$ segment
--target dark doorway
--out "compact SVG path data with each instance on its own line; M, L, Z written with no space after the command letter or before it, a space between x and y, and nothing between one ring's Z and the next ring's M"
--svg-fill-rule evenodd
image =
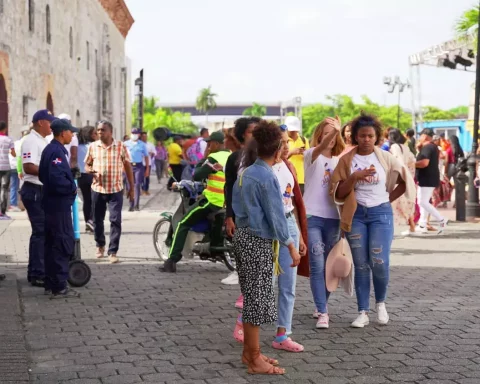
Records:
M8 98L5 81L3 75L0 74L0 121L3 121L8 123Z
M51 95L50 92L47 95L46 107L53 115L54 113L54 109L53 100Z

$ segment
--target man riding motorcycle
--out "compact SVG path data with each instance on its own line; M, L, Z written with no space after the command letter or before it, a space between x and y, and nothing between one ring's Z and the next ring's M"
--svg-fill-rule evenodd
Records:
M196 166L194 174L194 181L201 181L207 179L207 186L201 199L192 206L179 223L173 235L173 239L169 254L169 258L160 269L162 272L176 273L176 264L182 259L182 252L188 233L193 226L200 221L206 219L210 214L220 211L224 206L224 191L225 177L224 170L227 160L230 155L229 151L224 149L224 136L222 132L213 132L210 137L205 139L208 145L205 158ZM217 233L222 230L215 225L213 230L217 232L211 238L211 246L221 246L222 236Z

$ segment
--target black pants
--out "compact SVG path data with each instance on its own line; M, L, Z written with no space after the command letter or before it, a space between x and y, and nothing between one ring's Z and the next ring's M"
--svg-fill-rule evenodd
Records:
M189 211L185 215L179 223L177 227L174 231L172 244L169 257L171 259L176 263L180 261L182 257L182 253L189 230L197 223L201 220L205 219L212 213L217 212L222 208L217 206L212 205L207 199L203 198L190 207ZM218 236L213 235L211 245L215 246L219 244L214 244L214 240L218 239ZM221 230L221 224L220 226L220 232Z
M92 192L91 187L93 180L93 175L84 173L83 172L78 180L78 185L81 191L83 200L83 213L85 222L93 220L92 199Z
M41 202L42 186L28 182L25 182L22 187L20 194L24 205L28 215L32 230L29 246L29 255L28 272L27 276L29 282L34 279L43 279L45 276L44 255L45 241L45 214Z
M52 290L53 293L58 293L66 288L69 274L69 264L74 252L74 233L73 229L72 216L70 211L65 212L56 210L46 209L45 216L45 288Z
M145 177L143 182L142 189L143 191L147 192L149 191L150 181L150 176L146 177ZM151 166L149 166L149 176L151 171Z
M172 169L173 176L178 182L181 181L182 172L183 170L183 166L180 164L170 164L170 168ZM170 189L175 180L171 177L170 178L167 185Z
M104 221L108 204L110 222L111 226L110 233L110 242L107 255L115 254L118 252L121 233L123 198L123 191L111 194L104 194L93 191L92 192L94 226L95 227L94 234L97 247L104 247L106 244L104 228Z

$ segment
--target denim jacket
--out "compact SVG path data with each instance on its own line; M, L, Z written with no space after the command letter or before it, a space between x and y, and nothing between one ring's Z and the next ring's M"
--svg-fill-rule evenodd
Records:
M251 233L256 236L269 239L278 240L281 244L287 246L294 242L289 234L287 220L285 216L280 186L277 179L271 167L261 159L257 159L255 163L244 171L239 177L235 183L233 190L232 206L235 214L235 221L238 228L248 228Z

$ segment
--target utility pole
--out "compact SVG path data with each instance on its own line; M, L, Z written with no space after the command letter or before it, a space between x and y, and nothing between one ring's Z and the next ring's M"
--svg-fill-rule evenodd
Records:
M479 24L477 28L477 41L476 64L476 78L475 87L474 110L474 116L473 139L471 153L467 161L470 176L468 186L468 200L466 206L467 219L475 218L480 216L479 192L474 183L476 176L477 155L478 145L479 118L480 106L480 61L478 55L480 51L480 11L479 13Z
M400 129L400 113L401 109L400 105L401 99L401 94L407 86L407 88L408 88L412 87L407 79L405 83L401 81L399 76L395 76L393 83L391 77L384 77L383 79L383 83L388 86L388 93L392 93L394 92L396 87L398 86L398 95L397 118L397 128Z
M143 98L143 87L144 83L143 72L143 68L140 72L140 76L135 80L135 96L137 97L138 105L138 114L137 123L138 127L142 132L143 130L143 119L144 113Z

